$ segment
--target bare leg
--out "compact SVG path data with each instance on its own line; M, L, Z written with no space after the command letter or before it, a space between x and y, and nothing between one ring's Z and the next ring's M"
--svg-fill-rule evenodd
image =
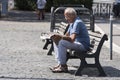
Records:
M40 20L40 11L39 9L37 13L38 17L38 20Z
M45 17L44 13L45 15L45 10L43 8L42 13L42 19L43 21Z

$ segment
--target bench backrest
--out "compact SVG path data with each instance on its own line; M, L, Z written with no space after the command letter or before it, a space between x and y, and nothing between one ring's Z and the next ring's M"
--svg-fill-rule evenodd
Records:
M87 8L80 6L76 6L78 7L73 7L76 11L78 16L81 18L86 25L87 28L89 29L93 29L92 32L93 30L94 32L94 28L93 28L94 26L94 14L93 16L92 11ZM66 22L65 18L64 17L64 10L68 7L56 7L58 8L52 7L51 10L51 24L50 31L53 31L55 29L56 25L57 24L61 22L62 20L62 22Z
M100 39L100 41L99 41L95 51L95 55L99 56L100 54L101 49L105 41L108 40L108 37L105 33Z
M58 23L54 30L54 32L58 33L62 35L63 35L67 32L69 24L68 26L68 24L64 22L60 22L59 25Z

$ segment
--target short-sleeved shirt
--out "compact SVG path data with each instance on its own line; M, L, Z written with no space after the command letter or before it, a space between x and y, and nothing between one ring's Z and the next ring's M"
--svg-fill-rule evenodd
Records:
M71 23L69 27L67 32L71 35L74 33L76 34L75 42L79 42L83 44L86 49L89 49L90 44L90 40L87 29L85 25L82 20L78 17L77 17L74 22L75 23Z
M44 9L46 2L46 0L37 0L37 8L40 9Z

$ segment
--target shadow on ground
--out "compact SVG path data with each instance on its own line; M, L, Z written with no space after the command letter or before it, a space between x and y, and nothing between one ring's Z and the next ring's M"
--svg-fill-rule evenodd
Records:
M107 75L107 76L104 77L120 77L120 70L119 70L115 68L106 66L107 67L103 67L104 70ZM0 79L22 79L26 80L24 79L29 80L75 80L73 79L62 79L64 78L58 79L54 79L40 78L34 78L20 77L13 77L1 76ZM98 78L100 77L96 75L98 75L98 70L94 68L86 68L88 69L84 69L82 72L82 76L86 76L85 75L89 77L98 77ZM69 70L68 74L74 75L76 70ZM77 66L73 66L76 68L77 68ZM67 74L67 73L66 72L66 74Z
M105 77L120 77L120 70L112 67L106 66L103 67L103 68L107 76ZM82 76L86 76L85 75L89 77L100 77L98 76L99 74L99 73L97 69L95 68L84 68L82 72ZM69 70L69 73L73 75L75 74L76 70ZM78 68L78 66L74 66L72 67Z

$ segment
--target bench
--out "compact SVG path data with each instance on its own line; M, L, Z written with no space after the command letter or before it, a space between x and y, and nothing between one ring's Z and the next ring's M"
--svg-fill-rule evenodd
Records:
M56 7L58 8L52 7L51 10L51 21L50 32L57 32L55 31L59 32L59 30L61 35L61 31L63 35L64 32L65 34L64 30L65 31L68 29L64 28L61 26L64 26L64 27L68 25L64 24L66 23L66 20L64 18L64 14L63 14L66 7L66 6L62 7ZM87 28L93 32L94 32L94 16L91 11L92 10L88 10L90 9L83 7L85 6L75 6L77 7L73 7L76 11L78 16L80 16L80 17L83 21L87 27ZM44 39L46 42L44 46L43 45L43 49L47 50L45 49L47 49L49 44L51 45L50 49L48 51L47 55L52 55L53 47L53 43L51 39L49 38L45 38L44 36ZM63 28L61 29L63 30L60 29L61 27Z
M67 61L70 59L77 59L75 58L82 60L80 62L80 66L79 67L75 73L76 76L80 76L83 74L81 73L84 68L89 68L89 67L93 68L97 68L99 72L99 76L106 76L106 75L102 67L101 66L99 59L99 57L101 50L102 47L104 42L107 40L108 40L108 38L106 34L105 34L101 37L96 36L94 37L98 37L94 39L93 37L93 40L91 42L91 46L90 50L89 50L85 52L80 52L74 51L70 52L72 51L68 52L67 53ZM95 63L87 63L86 59L88 58L94 58L95 62L94 60Z

